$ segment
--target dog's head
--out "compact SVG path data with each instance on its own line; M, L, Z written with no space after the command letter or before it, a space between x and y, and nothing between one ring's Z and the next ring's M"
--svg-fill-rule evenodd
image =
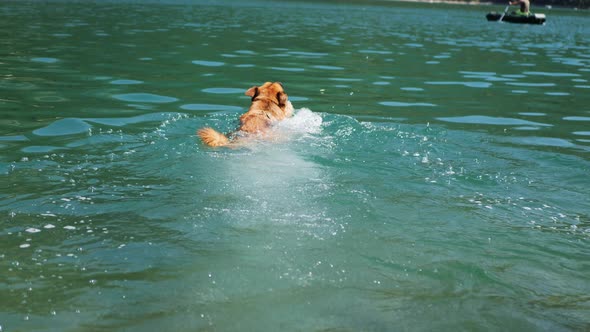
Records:
M285 92L282 83L278 82L267 82L260 86L254 86L249 89L245 92L245 95L252 97L252 101L259 100L267 100L277 104L280 108L284 110L288 102L288 96Z

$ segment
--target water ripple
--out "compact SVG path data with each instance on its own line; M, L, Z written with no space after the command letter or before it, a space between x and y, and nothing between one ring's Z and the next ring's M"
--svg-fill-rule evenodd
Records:
M43 95L35 96L34 99L38 101L45 102L60 102L67 101L67 99L63 97L56 95L49 95L45 94Z
M556 147L569 148L576 147L576 144L564 139L547 137L516 137L509 140L514 143L525 145L542 146Z
M246 55L256 55L257 53L253 51L249 50L237 50L234 52L239 54Z
M194 63L192 64L198 65L210 67L217 67L222 66L226 63L222 62L214 61L196 60L195 60L191 62Z
M333 77L328 79L332 81L345 82L358 82L363 80L359 78L345 78Z
M38 57L37 58L33 58L30 60L34 62L47 63L55 63L59 61L58 59L49 57Z
M174 119L182 117L183 115L176 113L166 112L161 113L149 113L137 116L132 117L110 118L88 118L82 119L85 121L100 124L111 126L120 127L132 124L151 122L167 121L169 119Z
M507 85L519 86L534 87L552 87L557 85L554 83L536 83L518 82L506 82Z
M131 102L136 102L157 103L169 103L177 101L179 99L172 97L159 95L148 93L131 93L127 94L121 94L113 95L113 98L124 101Z
M488 72L470 71L459 71L459 73L466 75L484 76L494 76L497 74L494 72Z
M494 117L486 116L472 115L470 116L446 117L438 117L437 119L441 121L454 123L475 124L498 125L524 125L543 126L548 127L553 125L548 124L518 119L501 117Z
M566 116L568 117L564 117L563 120L570 121L590 121L590 117L580 116Z
M524 72L525 75L547 76L552 77L578 77L582 75L571 73L559 73L553 72L555 73L547 72Z
M118 80L114 80L110 82L110 84L117 85L129 85L142 84L143 82L138 80L124 79L120 79Z
M232 106L215 104L186 104L179 107L184 110L197 111L223 111L238 112L243 110L243 108L241 107Z
M342 70L345 68L343 67L336 66L324 65L316 65L311 67L313 68L327 70Z
M286 52L290 55L300 56L305 57L323 57L329 55L329 53L310 52L296 51L289 51L291 52Z
M0 136L0 141L19 142L23 141L27 141L29 140L26 136L20 135L16 135L14 136Z
M391 101L388 101L384 102L379 102L379 104L384 106L401 107L420 106L428 107L432 107L436 106L435 104L427 103L411 103L403 102Z
M231 94L242 93L246 91L244 89L236 88L207 88L200 91L213 94Z
M518 113L519 115L528 116L544 116L548 115L546 113L536 112L522 112Z
M467 87L478 88L488 88L492 86L492 83L484 82L470 82L450 81L431 81L429 82L425 82L426 84L435 85L462 85Z
M306 70L304 68L294 67L270 67L271 69L276 70L282 71L295 72L302 72Z
M77 134L87 132L92 127L81 119L73 118L67 118L65 119L58 120L45 127L34 130L33 134L40 136L57 136Z
M373 54L388 55L394 53L390 51L368 50L359 50L359 53L368 54Z
M22 147L21 151L27 153L49 153L63 148L52 146L28 146L23 148Z

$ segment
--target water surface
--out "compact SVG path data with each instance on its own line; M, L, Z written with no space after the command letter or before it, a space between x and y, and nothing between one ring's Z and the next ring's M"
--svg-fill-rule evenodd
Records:
M590 23L587 13L545 9L548 19L544 27L485 22L485 12L504 8L401 3L221 2L204 1L164 3L120 2L4 2L0 8L0 213L0 331L167 331L472 330L587 330L590 326L589 306L590 208L588 197L590 162ZM201 145L194 132L205 125L230 132L250 102L244 91L266 81L282 81L297 113L275 129L277 139L240 149L212 149Z

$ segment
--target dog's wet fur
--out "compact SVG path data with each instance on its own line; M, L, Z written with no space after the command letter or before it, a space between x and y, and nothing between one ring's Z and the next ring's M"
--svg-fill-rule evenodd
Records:
M239 117L240 124L236 131L227 135L221 133L209 127L203 128L197 131L197 134L206 145L216 147L236 145L240 139L246 136L251 135L263 136L270 129L272 125L284 119L293 115L293 107L284 90L282 83L278 82L267 82L260 86L253 86L244 93L252 98L252 102L248 111Z

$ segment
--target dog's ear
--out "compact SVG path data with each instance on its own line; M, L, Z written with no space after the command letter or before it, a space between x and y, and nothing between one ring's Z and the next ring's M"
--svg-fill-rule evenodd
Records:
M259 94L259 90L257 86L253 86L245 92L245 95L252 97L253 100Z
M288 99L288 97L286 93L282 92L278 92L277 95L277 100L279 104L279 106L284 106L286 103Z

